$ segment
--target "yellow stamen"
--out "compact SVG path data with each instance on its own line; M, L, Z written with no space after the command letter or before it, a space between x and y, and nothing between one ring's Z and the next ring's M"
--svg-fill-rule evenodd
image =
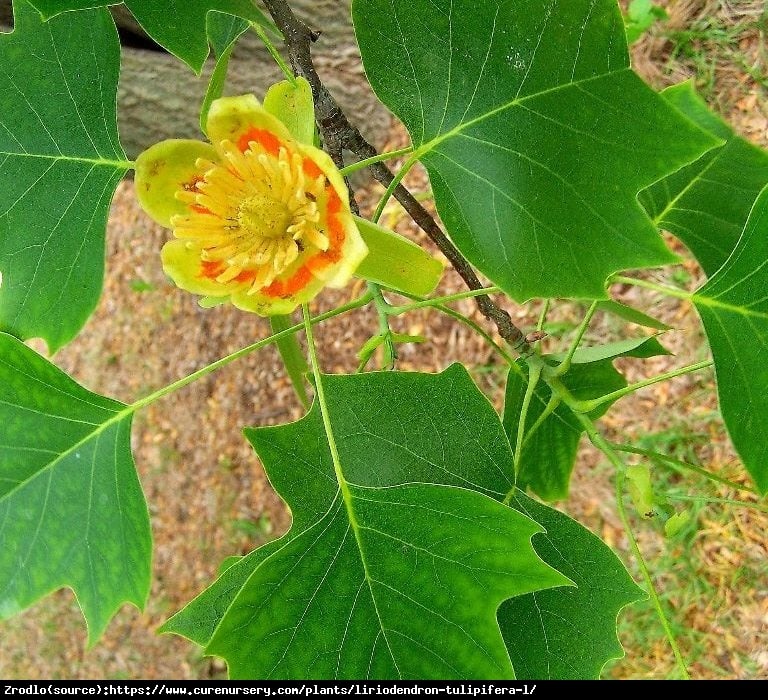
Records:
M221 263L224 267L215 279L225 285L241 276L250 295L272 283L278 276L292 274L304 259L329 248L329 238L319 227L326 195L327 180L324 175L309 179L304 172L304 157L281 144L276 155L269 153L258 141L251 141L247 150L242 153L231 141L222 141L219 149L223 156L222 162L217 164L201 158L195 162L202 176L195 185L176 192L177 199L189 205L188 214L171 219L175 235L201 250L201 257L204 261Z

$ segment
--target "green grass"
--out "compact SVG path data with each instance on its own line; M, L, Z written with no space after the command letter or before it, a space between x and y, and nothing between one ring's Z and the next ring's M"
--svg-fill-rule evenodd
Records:
M731 106L732 98L719 86L718 71L725 67L734 67L751 78L764 89L768 89L768 53L766 49L766 33L768 29L768 10L756 19L741 19L736 21L729 16L728 7L719 2L715 11L703 12L692 20L684 29L671 29L662 23L659 34L669 41L671 46L666 67L667 72L671 72L676 64L681 64L695 75L697 88L705 99L725 113ZM756 55L748 55L742 47L742 41L756 34L758 38Z
M651 465L654 494L659 504L659 516L649 521L633 516L633 529L656 582L672 628L693 677L730 678L737 676L746 677L757 672L755 663L744 650L728 647L728 636L739 628L739 610L752 601L752 592L763 586L768 567L756 568L746 563L729 570L717 555L720 547L712 548L715 541L738 557L751 561L745 552L749 545L734 525L737 514L732 506L706 502L708 498L730 497L740 499L743 495L689 472L684 477L656 460L642 460ZM648 600L633 606L619 618L619 635L627 651L627 657L609 664L604 671L604 677L677 678L677 671L655 611ZM678 414L676 426L635 440L637 446L696 464L701 463L697 452L710 440L707 435L696 430L696 421L690 419L681 425ZM674 537L665 537L663 523L667 516L685 509L689 511L690 519ZM682 493L701 498L693 501L677 501L670 497ZM629 570L638 578L637 566L632 562ZM696 416L707 423L713 416Z

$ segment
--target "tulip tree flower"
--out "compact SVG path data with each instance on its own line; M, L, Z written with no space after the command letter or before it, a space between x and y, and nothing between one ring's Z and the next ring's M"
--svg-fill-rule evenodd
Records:
M214 300L230 300L237 307L263 315L283 314L314 297L324 286L343 287L368 252L349 209L347 190L343 179L329 157L317 148L296 142L282 123L266 111L252 95L217 99L210 108L207 125L211 145L191 140L172 140L159 143L146 151L137 160L137 187L141 205L159 224L172 228L175 238L163 247L162 266L178 287Z
M206 124L210 142L173 139L160 142L142 153L136 161L136 186L139 203L156 222L173 230L175 238L164 245L161 256L165 271L178 287L202 296L204 307L230 301L238 308L266 316L285 314L314 297L324 286L343 287L369 252L361 231L375 250L366 277L406 291L429 292L438 282L443 266L415 245L393 233L352 216L345 181L328 155L308 142L315 132L309 85L280 83L271 88L263 107L253 95L221 98L212 102Z

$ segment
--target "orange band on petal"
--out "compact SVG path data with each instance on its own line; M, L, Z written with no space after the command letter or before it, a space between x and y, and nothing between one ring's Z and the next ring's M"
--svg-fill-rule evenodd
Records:
M315 162L308 158L304 158L302 165L303 165L303 170L306 176L313 179L317 178L323 174L322 170L319 168Z
M224 272L226 269L226 265L219 261L201 261L201 276L205 277L209 279L214 279Z
M344 228L339 216L342 209L342 204L338 195L335 190L329 187L328 189L329 199L327 207L327 212L329 227L329 237L330 245L327 254L334 263L339 260L341 256L341 251L345 238Z
M246 283L251 282L255 279L257 275L256 271L252 270L243 270L238 276L234 278L234 281L238 283Z
M262 290L263 293L272 297L284 297L296 294L306 287L311 281L313 277L312 273L308 266L304 265L291 276L288 280L284 281L275 280L272 284Z
M258 143L271 155L277 157L282 144L278 138L272 132L254 127L252 127L238 139L237 146L242 153L248 150L250 142L254 141Z

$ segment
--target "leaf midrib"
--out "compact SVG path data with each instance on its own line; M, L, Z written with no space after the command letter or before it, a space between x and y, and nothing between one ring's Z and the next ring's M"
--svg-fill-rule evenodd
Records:
M438 135L418 147L415 152L413 158L420 158L436 148L441 143L460 134L465 130L494 116L499 113L540 97L573 87L579 86L600 80L610 76L625 73L634 73L630 67L625 67L563 84L521 97L517 97L510 101L496 107L468 121L459 124L447 132Z
M399 678L404 678L398 664L387 634L387 629L381 616L373 588L373 584L378 582L370 573L361 534L361 527L358 521L353 504L353 497L343 472L340 461L337 462L338 455L334 449L334 465L344 505L359 553L365 579L383 638ZM326 435L329 441L335 443L333 432L326 430Z
M57 155L48 154L24 153L4 151L0 151L0 156L27 158L46 160L75 162L97 166L104 166L119 170L128 170L134 168L134 162L126 160L116 160L100 158L91 158L72 156L68 156L63 154Z
M718 309L740 315L746 317L751 317L758 318L762 320L768 320L768 312L756 311L752 310L747 307L720 301L715 297L709 297L693 293L689 298L695 305Z
M0 497L0 504L11 497L14 493L25 486L42 473L48 471L52 471L59 463L73 454L82 447L86 445L94 438L98 438L108 428L120 422L127 417L131 416L139 408L145 404L137 403L125 406L122 410L116 413L104 422L97 425L95 429L84 436L79 440L68 448L56 456L56 458L45 464L31 474L25 479L20 482L12 489Z
M399 633L386 627L379 611L376 595L374 591L373 583L398 592L410 600L410 598L385 582L374 577L370 572L366 556L366 551L361 534L362 530L377 531L373 528L360 525L353 502L356 498L360 500L366 500L352 494L349 483L344 474L333 431L325 402L323 389L318 389L318 397L321 408L324 432L328 441L339 490L336 495L341 494L350 528L354 536L364 574L364 580L368 588L381 633L384 639L391 659L399 678L404 678L386 632ZM392 539L399 539L388 533L380 533ZM333 502L326 512L326 516L333 510ZM440 660L450 667L446 659ZM317 377L318 384L323 380ZM432 556L436 556L434 552L430 552ZM408 546L415 546L411 542ZM440 613L435 613L444 618Z

